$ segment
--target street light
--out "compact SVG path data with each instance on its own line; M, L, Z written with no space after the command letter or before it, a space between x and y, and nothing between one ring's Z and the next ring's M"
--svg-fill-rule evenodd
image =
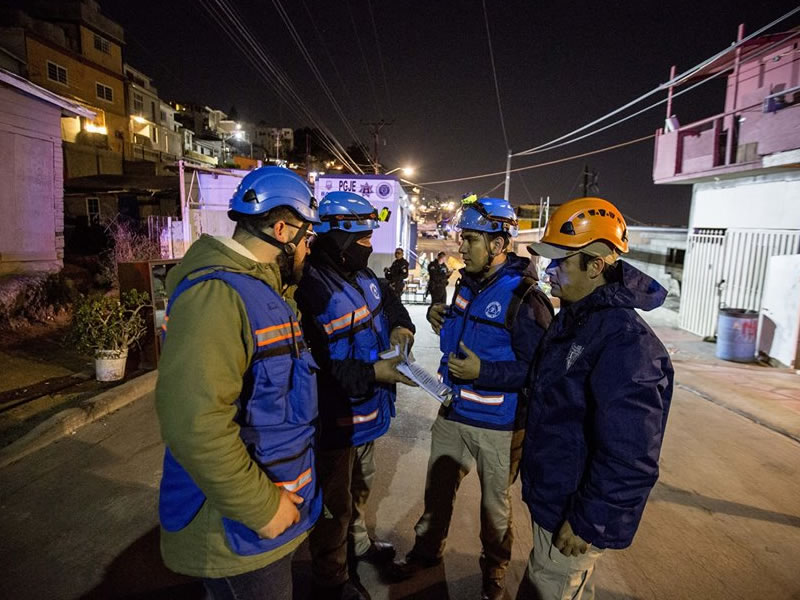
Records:
M414 172L414 168L410 167L397 167L385 173L387 175L394 173L394 172L402 170L403 174L408 177L408 176L412 176Z

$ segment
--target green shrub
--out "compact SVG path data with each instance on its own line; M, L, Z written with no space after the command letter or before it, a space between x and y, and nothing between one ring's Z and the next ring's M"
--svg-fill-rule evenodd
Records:
M95 356L99 350L113 351L119 355L143 337L147 330L147 324L141 311L149 305L149 297L147 293L132 290L122 294L120 298L98 295L83 297L75 303L72 322L67 340L81 352Z

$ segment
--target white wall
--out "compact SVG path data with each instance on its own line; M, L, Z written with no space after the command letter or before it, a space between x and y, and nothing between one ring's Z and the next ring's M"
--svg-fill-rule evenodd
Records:
M800 170L783 173L741 178L716 182L698 183L693 186L693 197L689 228L731 228L776 229L800 229Z

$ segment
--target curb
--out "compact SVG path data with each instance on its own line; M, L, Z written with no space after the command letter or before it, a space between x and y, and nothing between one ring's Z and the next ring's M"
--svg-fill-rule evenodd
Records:
M4 468L30 454L53 443L87 425L131 403L154 390L158 372L152 371L85 400L77 406L60 412L41 423L22 437L0 450L0 468Z

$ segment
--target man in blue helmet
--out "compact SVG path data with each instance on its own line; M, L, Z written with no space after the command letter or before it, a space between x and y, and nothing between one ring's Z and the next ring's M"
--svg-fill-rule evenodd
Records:
M314 460L314 422L317 416L316 366L305 345L293 302L283 297L284 289L302 269L312 224L319 223L316 202L304 181L286 168L263 167L245 176L230 201L229 217L237 222L232 238L201 235L166 279L170 298L156 392L156 406L166 450L159 500L162 554L167 567L177 572L202 578L209 597L215 600L292 597L291 559L322 510Z
M394 345L412 347L415 328L400 300L368 267L372 233L379 225L379 212L363 197L351 192L330 192L320 203L320 223L305 272L295 295L314 356L320 366L319 438L318 465L325 509L309 539L316 597L358 599L364 597L348 574L348 551L356 559L380 564L391 561L396 553L391 544L370 539L364 519L366 505L375 473L374 441L386 432L395 413L395 383L413 384L394 368L400 358L380 361L379 354Z
M497 599L503 597L506 570L510 560L512 544L512 522L510 488L517 475L524 434L525 408L518 400L536 347L552 319L553 309L547 297L539 290L530 261L509 251L510 242L517 232L517 221L513 208L506 200L471 196L464 199L457 225L461 238L460 251L464 264L451 306L433 305L428 312L428 320L440 337L440 348L443 354L439 371L443 381L454 389L451 405L441 409L433 425L424 501L424 512L416 524L416 541L405 561L396 564L394 575L398 578L408 577L423 568L438 565L442 560L456 493L462 479L476 463L481 487L481 542L482 598Z

